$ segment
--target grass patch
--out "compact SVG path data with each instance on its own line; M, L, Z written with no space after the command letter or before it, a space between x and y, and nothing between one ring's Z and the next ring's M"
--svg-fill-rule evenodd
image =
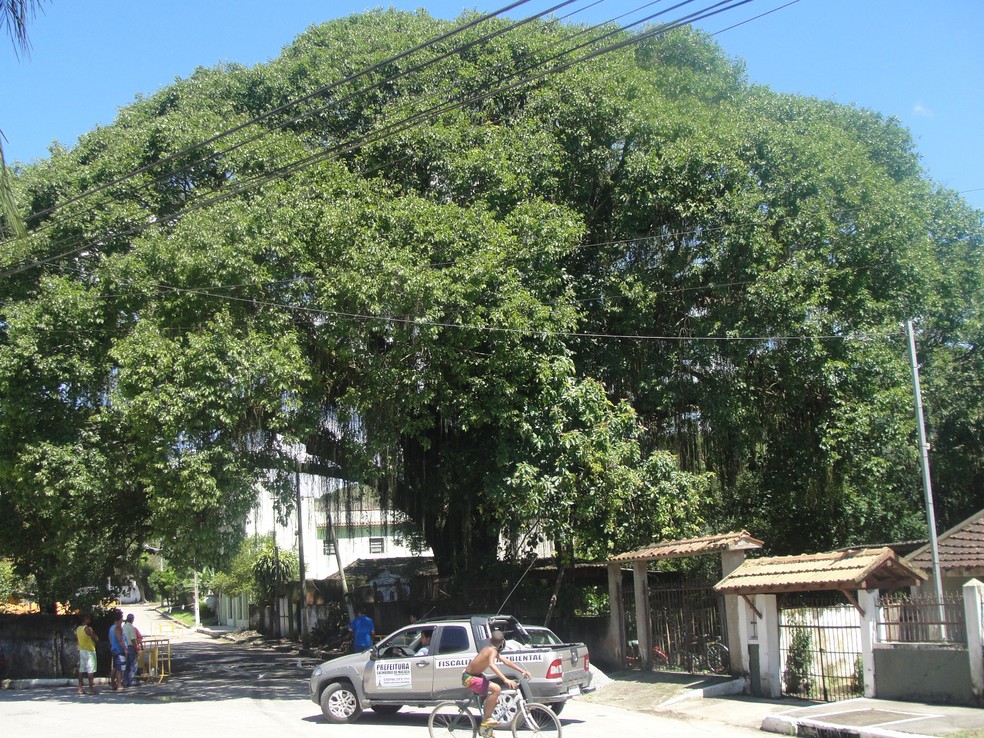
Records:
M195 622L194 613L188 610L174 609L169 614L171 618L191 628L195 627ZM217 620L214 616L209 618L201 617L201 626L217 625Z

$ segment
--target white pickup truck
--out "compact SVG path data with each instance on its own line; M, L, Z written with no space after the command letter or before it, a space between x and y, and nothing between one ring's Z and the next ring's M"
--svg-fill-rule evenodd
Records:
M353 722L367 708L381 714L394 714L404 705L420 707L432 706L444 700L466 698L471 694L461 685L461 673L479 649L487 645L493 630L503 631L509 645L507 659L531 672L531 679L522 681L529 700L546 704L558 714L568 698L590 691L589 650L583 643L538 643L542 638L533 638L514 617L475 615L421 621L395 631L369 650L326 661L313 670L309 683L310 698L320 706L327 720L334 723ZM424 633L430 634L430 645L424 653L421 638ZM508 678L519 678L509 667L499 666Z

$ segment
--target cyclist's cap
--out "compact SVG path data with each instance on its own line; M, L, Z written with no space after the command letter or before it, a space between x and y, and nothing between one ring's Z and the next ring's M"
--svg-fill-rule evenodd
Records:
M497 630L493 630L490 639L490 644L495 647L499 648L505 644L505 638L502 631Z

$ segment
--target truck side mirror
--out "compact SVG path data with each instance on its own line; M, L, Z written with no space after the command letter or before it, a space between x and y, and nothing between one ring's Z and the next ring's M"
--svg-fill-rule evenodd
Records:
M369 650L369 655L370 661L374 661L378 659L379 655L378 650L376 646L372 646Z

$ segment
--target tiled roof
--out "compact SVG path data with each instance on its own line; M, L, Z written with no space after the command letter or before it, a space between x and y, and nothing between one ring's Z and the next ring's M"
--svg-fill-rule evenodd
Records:
M681 540L658 542L637 550L617 555L610 562L623 562L646 561L673 558L735 550L761 549L763 542L752 537L745 530L741 531Z
M911 586L922 581L924 575L901 559L888 547L877 549L862 549L803 555L749 559L715 585L715 591L728 594L769 594L799 591L878 589Z
M347 576L362 578L371 578L383 570L388 570L402 577L425 576L433 576L437 574L437 569L433 557L428 556L388 557L358 559L345 566L345 572ZM337 571L326 579L341 579Z
M984 571L984 511L981 511L940 535L937 540L940 571L970 570L977 569ZM926 544L906 557L908 562L928 572L932 566L930 546ZM967 572L976 574L982 572Z

